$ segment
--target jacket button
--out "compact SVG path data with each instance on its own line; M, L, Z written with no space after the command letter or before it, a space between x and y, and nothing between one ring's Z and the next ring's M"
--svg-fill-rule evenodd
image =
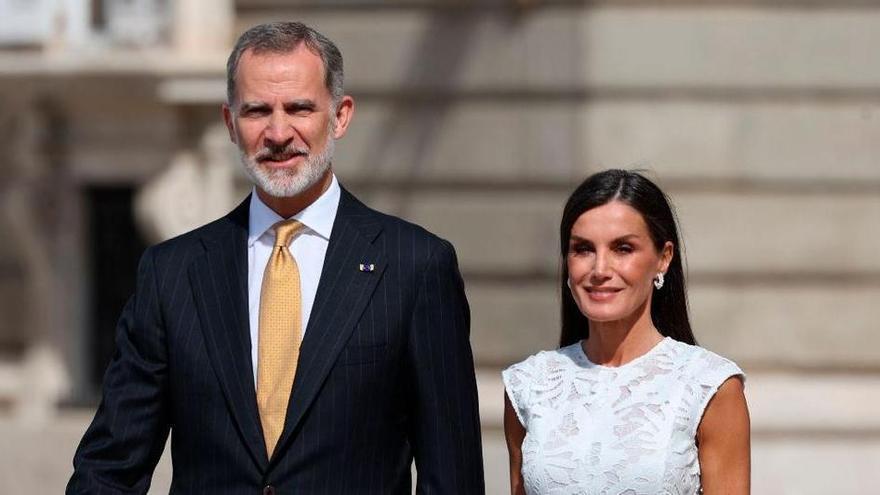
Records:
M269 485L268 485L264 487L263 491L263 495L275 495L275 491L273 486Z

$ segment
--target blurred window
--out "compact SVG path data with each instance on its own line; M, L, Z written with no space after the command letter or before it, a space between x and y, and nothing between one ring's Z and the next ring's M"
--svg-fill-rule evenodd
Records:
M99 21L101 29L112 42L126 45L143 46L150 46L164 43L168 38L168 32L170 25L170 15L169 0L99 0L97 7L99 11L93 18Z
M56 12L57 0L0 0L0 45L17 46L41 45L47 41L52 33L52 25Z

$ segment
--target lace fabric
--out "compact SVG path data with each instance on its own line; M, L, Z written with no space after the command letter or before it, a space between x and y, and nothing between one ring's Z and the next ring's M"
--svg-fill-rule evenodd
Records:
M552 351L543 351L504 370L502 376L508 396L527 433L522 445L522 471L526 494L531 495L563 494L591 495L694 494L700 492L700 470L695 435L706 406L721 384L731 376L745 376L736 364L703 348L682 343L667 337L647 353L620 367L606 367L590 362L579 343Z

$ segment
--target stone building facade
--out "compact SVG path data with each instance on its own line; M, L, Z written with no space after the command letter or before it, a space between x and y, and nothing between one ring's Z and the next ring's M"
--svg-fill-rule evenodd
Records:
M343 184L376 208L419 222L456 244L472 308L472 340L478 364L490 493L504 493L507 460L500 432L501 400L499 369L540 349L554 347L558 334L558 220L567 195L586 174L607 167L643 167L669 192L678 209L685 239L692 314L698 339L709 348L736 360L748 372L747 395L752 409L754 493L855 493L880 481L880 347L880 67L875 52L880 43L880 5L866 1L795 0L631 1L472 0L315 1L249 0L45 0L28 3L0 0L0 238L0 369L0 395L5 427L39 445L63 438L55 477L63 479L112 346L112 325L127 296L139 252L146 245L217 216L235 204L249 188L220 124L225 57L236 34L257 22L298 18L337 40L346 58L347 91L358 101L354 123L337 148L336 171ZM0 488L11 493L29 478L21 457L0 446L0 464L18 474ZM166 463L157 478L157 493L168 479Z

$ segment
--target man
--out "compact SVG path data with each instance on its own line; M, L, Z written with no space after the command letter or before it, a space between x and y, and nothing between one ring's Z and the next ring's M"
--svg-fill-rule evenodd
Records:
M173 493L411 494L411 462L415 459L419 493L470 494L484 492L476 387L469 339L469 311L452 245L419 227L369 209L339 185L331 169L334 141L344 136L355 109L352 98L343 94L342 56L330 40L301 23L273 23L253 28L240 37L227 64L228 104L223 107L223 117L255 187L254 193L225 218L146 250L139 266L137 291L124 310L117 331L117 352L105 376L102 402L75 455L68 493L145 493L170 429L172 435Z

